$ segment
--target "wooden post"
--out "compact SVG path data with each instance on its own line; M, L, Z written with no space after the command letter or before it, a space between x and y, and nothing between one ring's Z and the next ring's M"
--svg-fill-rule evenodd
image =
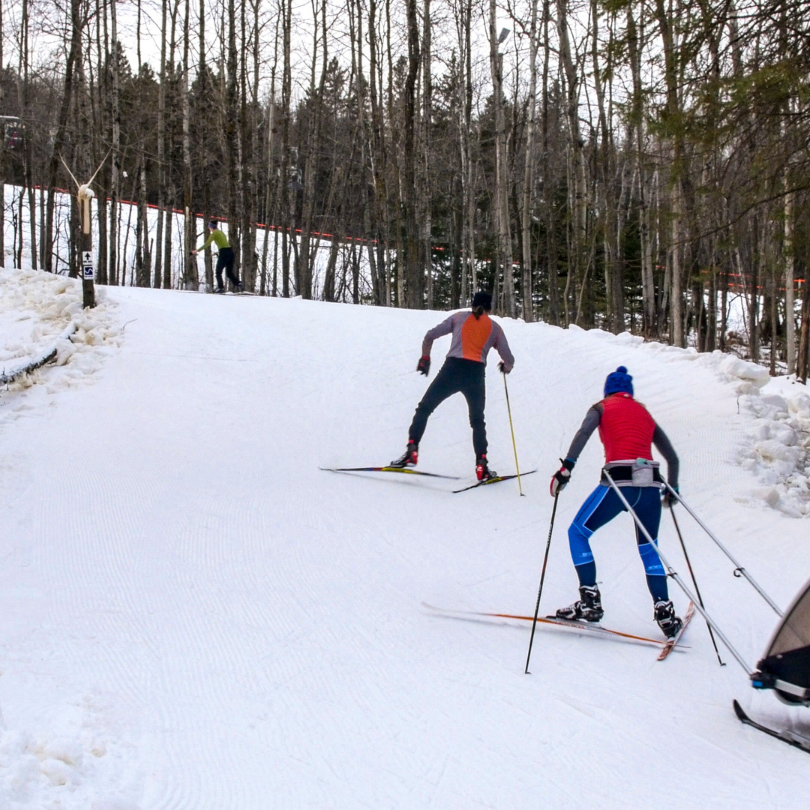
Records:
M95 278L92 249L92 220L91 201L95 195L88 183L79 187L78 192L82 230L80 244L82 270L83 308L91 308L96 307L94 283Z

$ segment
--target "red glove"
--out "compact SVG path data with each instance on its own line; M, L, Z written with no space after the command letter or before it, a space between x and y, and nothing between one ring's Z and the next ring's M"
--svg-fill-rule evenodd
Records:
M419 361L416 370L426 376L429 374L430 365L431 361L430 356L422 356Z

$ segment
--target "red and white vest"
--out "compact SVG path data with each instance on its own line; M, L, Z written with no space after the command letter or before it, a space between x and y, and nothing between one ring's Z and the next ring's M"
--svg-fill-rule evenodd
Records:
M601 403L603 411L599 426L599 434L605 448L605 461L634 460L638 458L652 459L652 441L656 423L644 406L637 402L627 393L618 393L604 399Z

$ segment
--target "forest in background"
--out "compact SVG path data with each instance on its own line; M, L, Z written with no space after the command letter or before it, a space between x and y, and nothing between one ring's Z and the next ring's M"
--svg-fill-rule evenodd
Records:
M634 333L701 351L729 350L806 380L808 369L810 198L810 5L796 0L504 0L316 0L296 6L291 0L118 0L1 0L0 10L0 112L3 129L0 182L21 187L16 205L0 207L0 217L15 217L14 245L6 245L0 220L0 255L22 259L24 222L31 266L56 271L54 210L59 192L91 177L98 202L96 283L196 289L213 278L210 253L201 278L191 250L200 242L193 216L169 217L173 209L222 219L236 252L239 277L260 294L347 300L383 306L447 309L465 306L478 288L491 290L499 315ZM133 267L123 265L121 209L125 200L136 201ZM65 265L79 273L79 211L74 199ZM744 330L732 330L727 321L731 296L744 296ZM312 284L316 252L329 244L324 276ZM346 282L362 260L371 281L365 288ZM172 247L174 222L181 222L183 251ZM272 238L256 239L261 225L273 226Z

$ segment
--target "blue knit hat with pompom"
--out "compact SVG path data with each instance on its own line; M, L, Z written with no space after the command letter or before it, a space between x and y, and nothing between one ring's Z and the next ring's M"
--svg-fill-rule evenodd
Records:
M627 373L627 369L623 366L619 366L615 372L609 374L606 379L604 389L604 396L606 397L615 393L627 393L633 395L632 377Z

